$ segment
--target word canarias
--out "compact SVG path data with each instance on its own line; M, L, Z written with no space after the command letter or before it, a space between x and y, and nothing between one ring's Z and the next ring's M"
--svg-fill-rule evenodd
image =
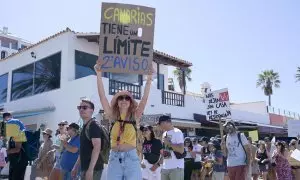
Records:
M151 13L147 13L140 11L140 8L138 7L135 9L125 9L112 7L108 7L110 8L105 9L104 14L104 19L107 20L112 21L116 23L127 24L133 24L147 26L152 26L153 24L153 14Z

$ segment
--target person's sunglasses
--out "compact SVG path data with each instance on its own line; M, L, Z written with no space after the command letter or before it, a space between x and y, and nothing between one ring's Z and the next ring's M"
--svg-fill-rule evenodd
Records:
M58 126L65 126L65 124L58 124Z
M124 101L122 100L130 101L132 99L128 96L119 96L118 99L118 101Z
M82 109L85 110L89 108L88 106L77 106L77 109L80 110Z
M46 133L42 133L44 135L48 135Z
M149 129L148 128L144 128L143 131L144 132L148 131Z

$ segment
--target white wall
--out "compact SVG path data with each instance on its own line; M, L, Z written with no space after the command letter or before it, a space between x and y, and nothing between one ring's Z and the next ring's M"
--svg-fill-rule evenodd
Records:
M11 82L11 71L18 68L58 52L62 51L62 62L61 66L62 70L61 75L61 88L56 90L20 99L4 104L6 110L10 110L17 111L34 109L51 106L56 107L55 111L40 115L20 119L26 124L36 124L46 123L51 129L56 129L57 123L63 119L72 122L78 122L79 116L76 107L79 103L79 99L85 96L92 99L95 104L96 111L98 112L101 107L98 95L97 96L96 76L90 76L75 80L75 50L86 52L91 54L98 55L98 45L95 43L91 43L84 39L78 39L73 32L66 32L53 39L51 39L31 49L14 56L4 61L0 61L0 75L9 72L9 80L8 88L10 92ZM171 113L173 118L188 119L193 119L193 113L205 114L205 107L203 103L202 98L189 95L185 95L185 107L180 107L162 104L162 91L157 89L157 83L152 83L150 95L144 114L154 114ZM262 123L266 123L268 118L263 115L263 111L257 111L261 113L251 113L247 112L250 108L244 108L244 105L242 109L232 107L233 111L233 118L244 121L256 121ZM168 66L164 65L160 65L160 72L165 73L165 88L167 91L168 81ZM107 78L103 78L106 93L109 100L113 97L108 94L109 83ZM37 58L35 59L30 56L32 51L36 54ZM10 98L10 93L8 95Z
M231 108L234 109L244 111L251 112L259 114L263 114L264 115L268 114L266 106L266 103L264 101L260 101L258 102L241 103L239 103L230 105Z

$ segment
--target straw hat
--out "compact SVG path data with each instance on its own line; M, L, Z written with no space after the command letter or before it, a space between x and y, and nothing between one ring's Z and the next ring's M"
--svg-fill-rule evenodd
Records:
M112 108L116 105L118 97L123 96L128 96L130 97L132 102L134 106L134 109L136 109L138 105L138 104L135 100L130 92L123 90L125 91L121 91L115 94L112 99L111 102L111 106Z
M52 130L48 128L45 130L41 132L44 133L50 136L51 138L52 136Z

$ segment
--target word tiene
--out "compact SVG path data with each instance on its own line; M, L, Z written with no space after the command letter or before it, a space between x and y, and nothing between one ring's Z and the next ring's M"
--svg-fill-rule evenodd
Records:
M104 12L104 19L118 23L125 24L133 24L147 26L152 26L153 24L153 19L154 15L151 13L146 13L142 11L141 12L139 7L137 7L132 9L122 8L112 7L108 7Z
M130 27L127 25L118 24L108 23L102 23L103 26L100 27L104 27L100 30L104 33L102 34L109 34L126 35L124 36L132 35L136 36L138 35L138 31L137 30L133 31L135 30L129 30Z

